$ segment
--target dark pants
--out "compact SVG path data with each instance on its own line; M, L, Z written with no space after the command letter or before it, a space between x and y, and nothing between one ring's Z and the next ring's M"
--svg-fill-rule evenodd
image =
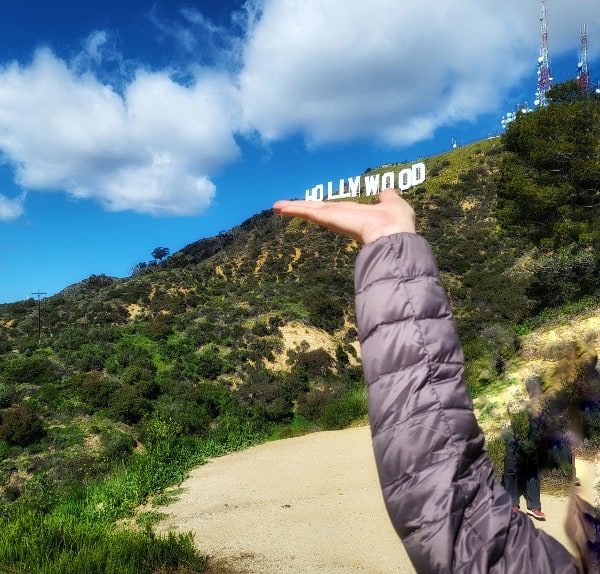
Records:
M507 442L502 481L503 486L511 496L513 506L518 506L521 494L525 497L527 508L541 510L540 489L540 482L538 470L537 459L534 457L527 459L517 449L513 442Z

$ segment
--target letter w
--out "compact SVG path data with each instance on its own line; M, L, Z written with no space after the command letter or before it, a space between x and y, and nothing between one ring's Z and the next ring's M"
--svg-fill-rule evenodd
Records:
M374 195L379 193L379 187L380 175L379 174L372 176L367 176L364 178L365 184L366 194L367 196Z

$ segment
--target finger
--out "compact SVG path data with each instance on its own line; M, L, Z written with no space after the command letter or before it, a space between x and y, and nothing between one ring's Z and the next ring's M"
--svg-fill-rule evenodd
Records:
M273 206L273 210L277 213L288 214L292 214L297 211L302 211L308 209L317 209L321 208L324 204L320 202L299 200L295 201L285 200L281 200L276 202Z
M400 197L398 194L397 190L393 188L385 188L379 195L379 200L380 202L389 200L395 198L399 199Z
M337 219L346 214L365 211L365 206L352 202L326 202L328 203L313 201L279 201L273 206L273 210L277 213L288 216L295 216L309 219L313 221L324 219Z

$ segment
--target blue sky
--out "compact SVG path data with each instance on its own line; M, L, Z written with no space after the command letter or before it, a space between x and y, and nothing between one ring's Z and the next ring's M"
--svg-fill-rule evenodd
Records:
M303 197L305 189L320 183L359 175L368 167L415 159L449 150L453 140L465 144L500 132L500 116L526 101L533 105L540 41L539 0L369 0L185 0L52 0L0 0L0 304L25 299L39 290L50 295L93 274L127 277L136 263L150 260L154 247L168 247L172 253L190 243L231 228L280 199ZM549 53L554 84L576 76L581 25L587 25L590 71L594 84L600 80L600 8L597 0L547 0Z

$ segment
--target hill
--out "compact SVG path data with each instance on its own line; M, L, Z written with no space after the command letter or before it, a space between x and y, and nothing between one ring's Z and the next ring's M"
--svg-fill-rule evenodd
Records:
M303 221L280 218L268 210L213 238L202 239L161 260L138 266L135 275L122 279L94 275L50 298L0 305L0 518L14 524L32 509L64 528L66 507L83 519L111 526L116 519L132 515L136 506L183 477L190 467L210 457L272 438L325 429L335 429L365 421L366 408L353 305L353 270L358 244ZM578 313L598 306L600 222L600 102L569 85L557 87L550 107L517 118L503 137L485 140L425 160L427 179L405 194L417 213L418 230L431 242L454 311L467 359L467 381L474 395L483 397L478 405L482 420L499 416L490 393L510 387L519 372L514 361L522 360L526 334L560 316L567 322ZM0 565L9 560L0 540ZM572 382L577 373L562 374L562 381ZM385 166L370 171L371 175L391 170ZM119 545L104 546L106 553Z

